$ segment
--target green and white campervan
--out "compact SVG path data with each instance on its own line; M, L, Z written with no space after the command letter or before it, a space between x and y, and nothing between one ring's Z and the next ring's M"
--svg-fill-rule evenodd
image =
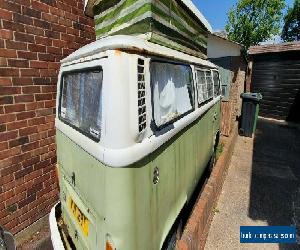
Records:
M62 61L59 77L57 95L56 135L57 149L57 169L60 191L60 201L52 210L50 214L51 237L54 249L158 250L163 248L172 249L174 231L179 223L183 209L190 201L196 186L209 163L213 161L215 149L219 138L220 122L220 85L219 76L216 66L199 55L200 51L194 50L189 54L194 47L187 41L184 47L166 34L165 40L157 40L157 30L146 30L147 35L123 35L111 34L79 49ZM127 8L142 8L138 13L144 16L159 20L157 7L164 10L162 5L169 1L176 2L177 0L160 1L102 0L102 11L97 18L107 15L111 18L110 12L119 11L119 16L137 12L122 11L120 6L128 4ZM106 32L119 30L120 19L106 21L110 25ZM144 2L148 7L154 5L156 14L144 14L145 9L135 2ZM184 9L180 9L172 17L182 15ZM180 28L173 25L170 34ZM184 3L188 6L190 1L180 0ZM191 45L188 50L184 49L186 44ZM116 9L112 9L112 3L116 3ZM142 27L149 27L145 26L138 26L140 33ZM186 22L185 27L190 27Z

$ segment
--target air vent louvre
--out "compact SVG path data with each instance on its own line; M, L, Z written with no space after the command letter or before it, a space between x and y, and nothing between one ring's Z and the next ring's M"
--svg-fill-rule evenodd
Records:
M147 120L146 113L146 98L145 77L145 63L143 59L138 59L138 113L139 131L140 133L144 131L146 128L146 121Z

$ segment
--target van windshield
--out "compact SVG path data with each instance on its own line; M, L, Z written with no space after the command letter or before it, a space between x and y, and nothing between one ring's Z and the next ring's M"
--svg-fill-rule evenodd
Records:
M70 126L96 141L100 140L101 123L102 113L102 88L103 72L101 68L95 68L79 71L67 72L62 74L62 86L60 103L59 118Z

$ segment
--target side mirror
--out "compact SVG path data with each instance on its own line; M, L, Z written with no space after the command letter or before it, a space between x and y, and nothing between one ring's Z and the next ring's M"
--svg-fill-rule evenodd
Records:
M0 226L0 250L16 250L15 242L14 237L11 233L4 229Z

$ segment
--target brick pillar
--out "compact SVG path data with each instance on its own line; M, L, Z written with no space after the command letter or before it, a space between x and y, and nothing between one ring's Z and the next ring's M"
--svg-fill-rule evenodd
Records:
M0 0L0 150L0 223L15 234L48 213L58 198L58 193L56 188L54 167L56 162L55 139L55 131L54 127L56 88L57 78L60 60L85 44L89 43L95 39L94 28L94 23L92 19L84 15L83 8L84 0Z

